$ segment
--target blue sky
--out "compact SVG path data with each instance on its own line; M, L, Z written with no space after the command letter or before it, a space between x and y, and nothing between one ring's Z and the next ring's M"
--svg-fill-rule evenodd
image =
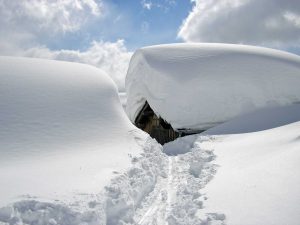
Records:
M47 40L48 47L52 49L59 49L63 48L68 49L82 49L87 48L92 40L100 40L114 42L120 39L124 40L128 49L131 50L144 46L156 44L178 42L182 42L181 38L177 38L177 33L182 22L188 15L192 8L193 3L187 0L175 1L164 0L150 1L132 0L128 1L120 0L104 0L103 5L104 15L99 18L92 20L84 26L78 32L66 34L59 39Z
M114 43L121 39L129 52L143 46L174 42L214 42L248 44L277 48L299 53L300 39L300 2L293 0L168 0L24 0L20 1L2 0L0 4L0 30L1 34L0 41L0 53L9 52L13 54L15 47L25 50L34 47L43 46L51 50L76 50L83 51L91 46L94 41Z

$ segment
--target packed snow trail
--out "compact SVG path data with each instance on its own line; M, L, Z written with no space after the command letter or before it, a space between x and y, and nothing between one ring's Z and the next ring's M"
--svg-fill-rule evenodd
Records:
M206 198L205 193L201 192L202 188L212 179L216 171L217 167L214 163L215 156L210 146L212 138L198 135L181 138L167 144L163 147L150 137L145 140L137 135L135 139L138 144L143 147L143 153L139 157L131 156L132 166L124 173L116 175L108 186L106 186L105 191L96 196L85 196L86 201L75 202L72 206L61 202L42 202L35 198L30 198L27 200L22 200L6 207L0 208L0 224L36 224L40 225L49 224L60 224L64 225L73 224L87 224L92 225L96 224L107 225L208 225L225 224L225 215L216 213L204 213L205 202Z
M140 225L155 224L167 224L165 218L170 207L170 198L171 200L170 192L173 178L172 173L173 175L173 157L168 157L168 170L167 177L161 177L156 184L154 189L150 195L146 197L146 201L143 204L140 210L137 211L135 221L139 221L136 223Z
M0 225L36 224L35 225L55 224L68 225L143 225L147 224L168 225L222 225L227 224L240 225L273 224L280 225L284 224L299 225L299 174L294 171L299 171L300 141L299 132L300 122L285 126L260 132L223 136L206 136L194 135L178 139L162 146L148 136L146 140L140 137L136 137L136 141L143 147L143 153L139 156L131 156L132 166L124 173L117 173L110 185L106 187L106 191L93 196L85 195L75 201L71 205L58 200L51 202L47 199L20 196L21 200L0 208ZM282 207L280 215L276 209Z
M141 205L137 210L134 217L134 224L141 225L172 225L221 224L225 224L225 215L217 213L201 213L206 198L204 193L201 193L201 189L212 179L216 171L217 166L212 163L215 157L209 145L211 138L198 136L200 140L189 142L197 136L177 139L174 143L166 144L164 151L168 154L172 154L172 147L175 155L168 155L167 158L168 163L165 169L168 177L160 177L157 181L153 190L145 199ZM201 143L205 143L207 148L201 147ZM178 152L178 146L183 148ZM179 152L184 153L179 155Z

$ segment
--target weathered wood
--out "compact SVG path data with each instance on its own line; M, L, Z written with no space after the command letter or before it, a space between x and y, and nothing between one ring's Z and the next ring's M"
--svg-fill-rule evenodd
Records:
M172 141L179 137L179 133L173 130L173 129L170 124L169 124L161 118L158 118L151 108L147 102L146 102L142 109L139 113L135 121L135 124L141 129L150 134L150 136L156 139L160 144L164 144L168 142Z

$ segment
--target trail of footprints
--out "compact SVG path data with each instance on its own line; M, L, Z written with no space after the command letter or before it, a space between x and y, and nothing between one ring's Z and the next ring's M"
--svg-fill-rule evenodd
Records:
M226 219L224 214L218 213L204 213L206 197L203 188L215 175L218 166L214 164L215 155L209 144L211 137L198 136L195 141L188 142L191 144L189 151L182 151L185 153L173 156L164 154L161 146L156 143L151 138L147 139L145 143L140 143L144 148L144 153L138 158L132 157L133 166L126 173L116 176L106 188L105 192L89 203L87 207L84 211L58 203L45 203L34 200L26 200L14 203L13 205L6 207L0 209L0 224L35 224L39 225L50 224L83 224L124 225L225 225Z
M205 149L200 146L202 141L210 141L210 139L205 139L196 142L189 152L175 156L168 156L167 177L161 177L158 179L154 189L145 199L143 203L137 211L134 218L135 224L142 225L225 225L225 215L218 213L208 213L204 214L201 209L205 206L206 197L204 193L201 193L202 188L212 179L218 167L213 162L215 155L211 149Z

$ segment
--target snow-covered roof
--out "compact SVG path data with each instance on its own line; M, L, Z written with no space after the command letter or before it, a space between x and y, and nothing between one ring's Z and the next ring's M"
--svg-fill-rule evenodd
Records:
M126 76L127 106L126 111L133 123L143 105L147 101L155 113L171 124L174 129L186 129L201 130L209 128L242 114L266 107L291 105L300 102L300 57L286 52L266 48L242 45L220 44L170 44L147 47L137 50L133 56Z

